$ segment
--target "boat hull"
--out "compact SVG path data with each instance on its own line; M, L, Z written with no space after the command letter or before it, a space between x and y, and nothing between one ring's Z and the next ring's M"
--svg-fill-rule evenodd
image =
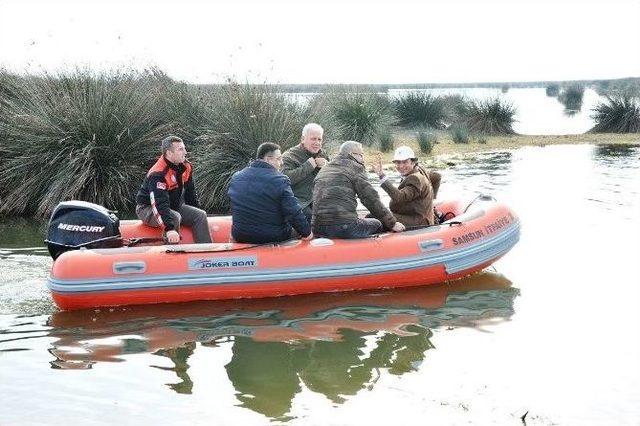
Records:
M320 238L309 241L293 241L276 245L252 245L232 243L190 244L72 251L64 254L55 261L48 283L56 305L66 310L135 304L146 304L244 298L258 298L313 293L427 285L460 278L483 269L508 252L519 240L520 226L518 218L508 207L495 202L476 203L468 212L463 202L453 202L442 207L457 214L457 220L438 226L358 240L332 240ZM229 218L210 218L210 228L216 241L228 237ZM124 236L151 236L155 230L133 222L122 227Z

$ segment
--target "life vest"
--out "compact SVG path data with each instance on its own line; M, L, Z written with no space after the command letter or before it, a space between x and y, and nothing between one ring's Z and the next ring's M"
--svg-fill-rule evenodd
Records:
M168 163L164 156L161 156L147 173L147 177L155 172L163 175L166 186L166 190L169 191L179 188L178 177L176 172ZM189 180L192 172L192 165L186 161L183 163L184 169L182 176L181 183L182 185Z

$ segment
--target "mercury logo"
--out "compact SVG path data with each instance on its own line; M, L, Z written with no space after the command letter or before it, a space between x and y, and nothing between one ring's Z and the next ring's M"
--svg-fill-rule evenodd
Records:
M100 226L78 225L73 225L62 223L58 224L58 229L69 231L80 232L102 232L105 228L104 226Z

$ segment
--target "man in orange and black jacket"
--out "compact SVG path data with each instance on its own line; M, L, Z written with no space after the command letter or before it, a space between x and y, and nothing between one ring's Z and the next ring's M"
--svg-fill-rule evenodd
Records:
M176 136L169 136L161 141L162 154L148 172L136 196L136 214L147 225L163 228L168 243L178 243L180 239L179 230L181 223L192 227L195 243L212 243L211 237L209 232L206 212L199 208L197 196L193 180L191 164L186 160L186 149L183 140Z

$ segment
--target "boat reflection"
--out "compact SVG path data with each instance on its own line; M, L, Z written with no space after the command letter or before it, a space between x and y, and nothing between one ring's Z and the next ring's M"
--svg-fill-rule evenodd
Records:
M493 322L507 319L513 314L513 301L518 292L505 277L496 273L484 272L449 284L368 292L336 293L266 299L140 306L86 311L60 312L51 316L48 322L50 335L56 339L49 351L56 359L50 362L53 368L70 369L90 368L97 362L124 362L126 355L147 353L171 359L173 368L153 366L174 371L181 381L167 386L179 393L191 394L193 386L188 361L198 346L232 345L231 361L224 367L242 405L271 418L282 418L290 409L293 398L304 387L322 394L337 404L362 389L373 387L382 370L395 375L401 375L417 369L431 347L432 329L443 326L480 326L487 321Z

